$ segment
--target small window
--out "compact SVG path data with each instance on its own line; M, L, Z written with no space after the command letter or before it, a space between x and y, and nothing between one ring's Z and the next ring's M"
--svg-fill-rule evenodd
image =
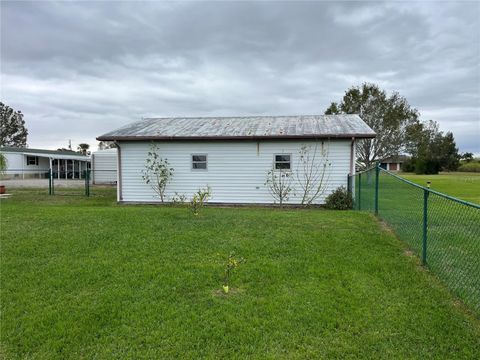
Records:
M205 154L196 154L192 155L192 170L207 170L207 155Z
M275 169L278 170L290 170L291 168L291 155L287 154L277 154L279 155L275 155Z
M38 157L36 156L27 156L27 165L33 165L38 166Z

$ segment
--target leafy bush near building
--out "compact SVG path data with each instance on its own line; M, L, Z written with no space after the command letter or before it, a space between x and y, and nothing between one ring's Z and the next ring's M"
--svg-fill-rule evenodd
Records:
M353 201L352 196L344 186L340 186L326 198L326 202L325 204L326 208L336 210L346 210L351 209L353 205Z
M146 160L144 169L142 171L142 177L145 183L151 186L151 187L160 198L162 203L164 202L165 198L165 191L168 184L171 180L174 174L174 170L166 158L165 159L161 157L159 151L158 146L152 143L151 147Z
M203 189L199 189L194 195L191 201L190 202L190 207L194 215L196 216L198 215L200 210L204 205L210 199L212 194L210 186L207 185L207 187Z

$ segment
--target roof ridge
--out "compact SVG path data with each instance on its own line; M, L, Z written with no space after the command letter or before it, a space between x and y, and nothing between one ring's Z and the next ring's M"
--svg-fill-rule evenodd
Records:
M176 119L234 119L239 118L237 119L254 118L288 118L311 117L325 117L348 116L357 116L360 114L295 114L293 115L253 115L231 116L176 116L170 117L166 116L158 117L145 117L138 121L138 122L150 120L154 120L167 119L171 120Z
M0 151L9 152L16 152L35 153L33 152L41 153L45 153L62 154L71 155L86 156L82 154L73 150L58 150L42 149L36 148L20 147L2 146L1 148L0 146Z

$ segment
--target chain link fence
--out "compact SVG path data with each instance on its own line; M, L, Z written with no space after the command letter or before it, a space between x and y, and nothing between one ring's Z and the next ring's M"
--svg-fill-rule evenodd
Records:
M411 251L421 258L423 264L439 277L459 298L480 313L480 205L467 202L413 183L377 166L349 177L349 184L354 200L354 208L357 210L373 212L393 229L400 239L408 245Z
M45 189L49 195L63 195L90 196L97 193L105 194L104 188L115 186L117 181L117 172L115 169L111 170L91 170L91 169L79 171L57 172L55 168L52 169L47 168L43 169L9 169L4 171L0 178L1 183L8 189L23 188L32 188Z

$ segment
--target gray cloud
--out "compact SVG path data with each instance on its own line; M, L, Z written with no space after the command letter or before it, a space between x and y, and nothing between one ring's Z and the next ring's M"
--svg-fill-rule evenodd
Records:
M96 136L144 116L228 115L322 113L331 101L339 100L348 87L367 81L375 82L389 91L398 91L428 119L440 121L442 131L452 130L462 151L480 152L480 5L475 2L450 3L308 2L227 2L185 2L179 3L97 2L53 3L1 2L1 98L8 104L23 111L30 131L29 143L31 147L64 147L69 138L75 143L87 141L94 146Z

